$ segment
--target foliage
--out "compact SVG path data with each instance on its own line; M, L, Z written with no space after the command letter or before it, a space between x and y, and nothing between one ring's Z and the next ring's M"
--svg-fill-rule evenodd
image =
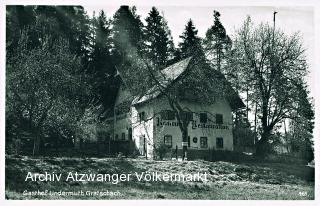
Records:
M130 47L137 48L139 52L144 50L144 45L143 38L144 40L143 28L143 24L140 19L140 16L136 14L136 8L134 7L130 8L129 6L121 6L115 13L113 17L112 24L112 30L114 49L113 47L113 52L115 60L115 65L117 66L121 65L124 58L130 48Z
M99 16L92 19L92 25L93 29L92 47L90 55L89 65L87 73L89 74L91 80L90 81L94 91L93 98L93 102L96 106L101 104L104 106L104 110L107 110L113 103L114 97L115 99L116 88L114 88L115 82L114 76L116 71L114 66L113 57L111 53L112 46L111 29L111 24L110 20L107 20L105 13L102 11L100 11Z
M192 20L190 19L185 27L185 29L183 33L179 36L182 40L179 44L179 48L178 52L176 55L176 59L181 59L192 56L196 56L201 59L204 60L206 59L203 50L201 43L201 38L197 36L198 30L196 29L194 24Z
M226 33L226 31L224 27L220 21L220 14L218 11L214 10L214 25L213 25L207 30L205 40L204 38L203 44L204 42L204 47L207 57L212 65L220 72L223 65L222 64L226 62L225 61L225 56L228 50L231 49L231 45L232 43L230 38Z
M160 15L158 10L153 6L146 19L147 24L145 28L146 47L147 49L146 51L147 55L151 60L158 68L165 67L168 61L173 55L173 42L171 34L164 17Z
M267 24L261 24L257 27L254 27L249 17L238 31L234 41L234 45L233 49L230 53L230 71L239 86L244 85L250 92L251 100L257 104L261 130L260 135L261 137L257 145L257 153L262 155L267 151L269 137L276 125L286 118L292 118L292 111L298 111L297 102L300 96L297 89L297 83L302 81L306 74L306 62L303 48L300 41L300 36L297 34L290 36L285 35L282 31Z
M16 127L20 129L24 128L31 133L35 141L35 149L37 153L40 147L41 139L45 132L54 128L62 136L69 136L77 120L81 114L81 99L87 89L78 72L80 65L79 58L69 52L68 43L62 39L58 40L54 40L49 36L44 38L39 46L33 49L29 49L27 44L29 43L27 34L28 30L23 30L18 45L16 56L7 59L7 92L6 96L7 100L6 109L7 114L6 117L9 122L15 122L11 118L17 120L15 124L25 124L25 126L20 125ZM14 127L12 124L8 126ZM68 129L66 130L66 124Z

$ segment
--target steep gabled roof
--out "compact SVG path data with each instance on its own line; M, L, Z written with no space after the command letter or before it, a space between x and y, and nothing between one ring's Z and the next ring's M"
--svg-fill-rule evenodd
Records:
M165 89L173 83L183 76L190 64L193 58L189 57L182 60L165 68L155 75L160 84L162 88L159 90L159 85L155 85L148 89L146 93L140 96L133 98L132 105L139 105L145 103L162 95L161 90ZM224 93L226 99L229 103L233 111L234 110L245 107L243 102L237 93L232 87L230 83L227 81L222 73L216 70L213 70L215 76L225 84L226 86Z
M187 68L191 59L191 57L189 57L174 64L167 67L159 72L156 76L157 79L161 85L162 89L166 88L186 71ZM142 97L137 97L133 100L132 104L134 105L143 103L157 97L161 94L159 87L159 85L155 85L147 91Z

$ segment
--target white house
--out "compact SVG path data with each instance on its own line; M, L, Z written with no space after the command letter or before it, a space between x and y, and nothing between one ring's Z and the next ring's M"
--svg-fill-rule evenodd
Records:
M210 149L221 150L233 150L233 137L232 130L233 126L232 115L232 111L244 106L242 101L233 89L229 87L229 98L219 98L210 104L200 103L196 101L192 101L188 98L181 99L179 103L183 108L187 108L186 116L191 120L188 126L188 142L182 143L182 134L174 112L171 108L165 95L158 91L149 93L140 97L133 97L125 86L121 83L115 102L113 120L113 137L114 141L132 141L141 155L145 155L150 158L154 156L154 148L162 144L172 149L172 152L182 150L182 144L188 145L188 151L202 152L206 152ZM168 84L164 85L166 87L179 78L186 70L193 58L187 58L160 71L164 79L169 79ZM217 72L217 74L222 75L221 73Z

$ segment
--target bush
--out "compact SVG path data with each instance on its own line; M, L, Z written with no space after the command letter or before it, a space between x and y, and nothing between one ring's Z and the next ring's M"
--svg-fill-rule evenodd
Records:
M160 160L162 160L166 154L170 152L171 151L169 147L166 145L162 143L157 147L155 147L154 152L155 152L155 156L158 157L159 157Z

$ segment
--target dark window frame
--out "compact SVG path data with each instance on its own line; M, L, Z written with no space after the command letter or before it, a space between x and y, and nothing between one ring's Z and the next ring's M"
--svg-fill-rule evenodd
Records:
M223 124L223 114L216 114L216 124Z
M199 116L200 122L201 123L207 123L208 121L208 117L207 113L200 113L200 118Z
M131 126L128 130L128 139L131 140L132 140L132 130Z
M200 137L200 148L208 148L208 138L206 137ZM203 144L203 142L205 139L205 144Z
M172 135L164 135L164 145L168 146L170 149L172 146ZM169 145L167 140L169 139L166 138L170 138L170 142L169 140L170 143Z
M180 116L182 121L186 120L189 121L193 121L193 112L185 111L181 113Z

